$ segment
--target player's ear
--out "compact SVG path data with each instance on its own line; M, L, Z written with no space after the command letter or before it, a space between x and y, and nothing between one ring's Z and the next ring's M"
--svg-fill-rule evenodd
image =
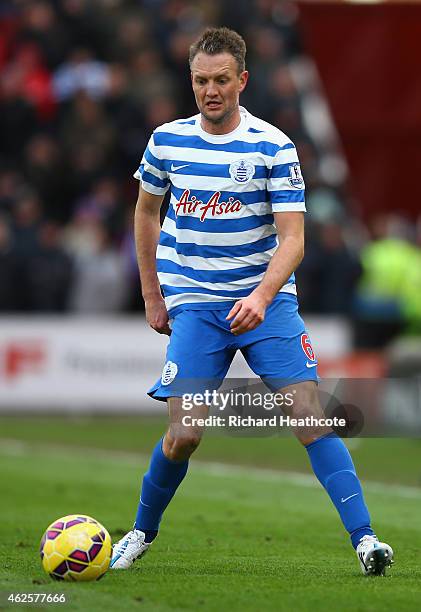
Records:
M250 73L246 70L242 72L239 77L239 81L240 85L239 90L240 93L244 90L246 86L248 81L249 74Z

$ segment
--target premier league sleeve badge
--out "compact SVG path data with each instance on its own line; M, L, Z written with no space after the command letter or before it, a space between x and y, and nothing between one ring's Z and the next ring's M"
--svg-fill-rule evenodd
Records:
M290 176L288 180L291 186L297 189L304 189L304 180L301 171L300 164L296 162L289 166L289 174Z

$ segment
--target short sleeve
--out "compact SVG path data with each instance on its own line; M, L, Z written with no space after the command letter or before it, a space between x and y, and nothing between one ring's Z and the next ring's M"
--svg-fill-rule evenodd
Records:
M141 181L143 189L148 192L155 195L164 195L168 189L170 184L167 171L165 169L165 161L159 158L157 148L154 142L154 134L152 134L144 153L139 167L133 176L137 179Z
M295 146L291 142L278 151L274 158L272 168L270 169L267 184L267 188L273 212L305 211L305 186Z

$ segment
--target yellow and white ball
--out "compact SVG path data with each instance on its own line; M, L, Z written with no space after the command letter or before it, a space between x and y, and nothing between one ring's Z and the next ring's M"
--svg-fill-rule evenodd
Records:
M109 567L112 549L110 534L102 525L90 516L79 514L74 514L57 519L47 528L41 540L40 553L44 570L55 580L76 581L87 581L98 580L105 574Z

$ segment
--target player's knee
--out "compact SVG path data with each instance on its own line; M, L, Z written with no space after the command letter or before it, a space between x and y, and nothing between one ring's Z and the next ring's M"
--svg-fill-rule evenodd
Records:
M299 406L295 406L292 412L292 418L301 420L303 419L307 420L316 417L320 416L317 409L310 404L300 404Z
M324 413L320 403L316 387L311 384L303 383L296 387L296 392L294 396L294 399L288 411L292 417L297 419L316 418L320 418L324 416Z
M326 435L332 431L331 428L326 426L324 422L325 416L318 402L314 404L310 402L303 402L295 406L291 416L296 420L297 426L293 426L294 433L298 440L305 446L313 442L322 436Z
M181 450L190 452L190 454L194 452L199 445L201 440L201 435L197 432L186 432L178 436L175 442L176 448L179 448Z
M190 456L196 449L199 445L201 440L201 433L192 431L177 431L175 432L169 432L166 437L165 443L166 456L170 459L176 461L180 461L188 459Z

